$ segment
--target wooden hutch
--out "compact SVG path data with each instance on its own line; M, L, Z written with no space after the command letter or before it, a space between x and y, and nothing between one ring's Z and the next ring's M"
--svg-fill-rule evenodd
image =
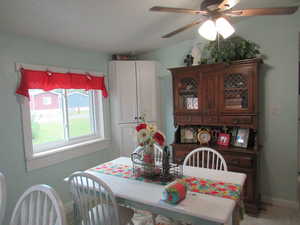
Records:
M231 140L229 147L223 147L217 144L217 138L215 135L208 145L222 154L225 159L230 171L241 172L247 174L247 178L244 190L244 196L246 211L251 214L257 214L259 210L259 203L260 197L259 193L258 176L259 143L258 138L258 74L260 59L252 59L248 60L235 61L230 64L212 64L168 69L172 72L173 84L174 112L174 122L177 129L175 133L175 140L172 145L173 149L174 159L177 163L182 163L186 155L191 151L201 146L198 141L189 143L182 141L182 129L189 127L193 128L197 134L197 130L204 127L210 132L218 130L222 133L227 132L236 131L240 128L246 128L250 133L249 138L249 142L246 147L238 147L234 146L233 134Z

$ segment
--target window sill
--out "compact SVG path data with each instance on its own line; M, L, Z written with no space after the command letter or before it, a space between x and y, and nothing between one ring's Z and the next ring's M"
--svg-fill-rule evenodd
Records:
M110 145L110 140L108 139L95 139L91 140L75 144L54 149L53 150L39 153L33 155L32 158L26 160L27 167L27 171L29 171L40 168L46 167L74 158L82 156L96 152L100 150L108 148Z

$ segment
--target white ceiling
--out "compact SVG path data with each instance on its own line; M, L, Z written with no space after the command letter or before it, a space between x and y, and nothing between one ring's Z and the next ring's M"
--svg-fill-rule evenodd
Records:
M0 0L0 30L17 34L45 40L52 42L74 47L110 53L135 52L143 51L173 44L180 41L194 38L196 34L196 28L185 31L180 34L168 39L161 39L161 35L165 34L200 17L198 16L179 14L149 12L148 9L155 5L198 9L200 4L201 0L95 0ZM287 6L300 4L300 0L242 0L237 8L247 8Z

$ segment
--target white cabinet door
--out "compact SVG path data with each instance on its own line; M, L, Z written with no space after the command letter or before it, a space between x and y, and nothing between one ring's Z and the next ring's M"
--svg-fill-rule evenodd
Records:
M118 109L118 114L117 123L126 123L137 122L137 115L138 117L137 108L137 99L136 82L137 82L136 78L135 61L119 61L115 63L116 88L117 94L117 100L116 104Z
M120 152L121 156L125 156L130 157L131 153L135 150L138 145L137 142L137 136L135 130L136 124L122 124L120 125L119 126L120 140L120 144L119 149L120 147Z
M143 115L144 113L146 116L146 120L149 121L157 121L157 94L156 65L154 61L137 61L136 63L137 77L137 83L138 105L138 111L139 117Z

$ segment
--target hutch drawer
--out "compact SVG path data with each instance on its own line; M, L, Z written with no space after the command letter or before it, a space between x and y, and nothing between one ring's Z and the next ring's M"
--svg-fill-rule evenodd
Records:
M176 120L178 124L198 124L202 123L202 116L200 115L175 115L175 120Z
M197 124L201 123L202 121L202 116L198 115L192 115L191 118L192 123Z
M179 123L186 123L191 122L192 118L191 116L183 115L177 115L176 114L175 119L177 122L177 123L181 124Z
M203 118L203 122L207 124L214 124L218 122L218 116L204 116Z
M253 123L253 117L251 116L222 116L221 118L221 122L225 124L235 125L239 125L241 124L245 125L249 125Z
M226 155L223 155L224 158L226 162L229 166L241 167L246 168L252 168L253 166L253 159L251 157L243 156Z

